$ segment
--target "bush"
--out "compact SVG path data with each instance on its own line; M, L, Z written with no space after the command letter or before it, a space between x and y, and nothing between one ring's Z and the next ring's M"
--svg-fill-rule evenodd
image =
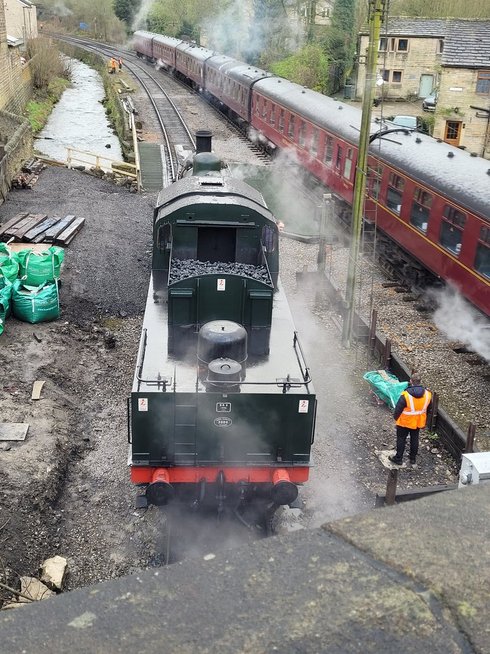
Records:
M61 58L59 50L47 39L41 37L28 40L27 45L27 53L30 63L33 85L35 89L47 89L51 81L56 78L70 79L70 67L68 62Z

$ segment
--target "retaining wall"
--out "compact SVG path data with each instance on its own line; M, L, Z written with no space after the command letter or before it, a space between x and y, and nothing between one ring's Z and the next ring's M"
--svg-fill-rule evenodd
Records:
M31 130L28 121L12 113L5 111L0 111L0 141L4 146L4 153L0 160L0 204L4 202L11 185L12 178L19 172L22 162L31 157L33 149L33 139Z

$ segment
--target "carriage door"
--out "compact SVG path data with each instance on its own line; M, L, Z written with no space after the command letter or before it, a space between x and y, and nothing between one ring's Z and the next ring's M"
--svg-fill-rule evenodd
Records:
M460 142L462 121L446 121L445 128L444 137L444 141L454 146L459 146Z

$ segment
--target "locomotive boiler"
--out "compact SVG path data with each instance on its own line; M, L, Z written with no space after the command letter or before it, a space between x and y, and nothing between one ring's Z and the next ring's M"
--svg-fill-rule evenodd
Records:
M146 488L140 503L163 505L176 500L196 506L214 506L220 511L230 502L235 508L257 502L273 506L292 504L298 495L298 486L308 480L317 402L309 371L279 276L278 225L259 192L224 173L220 159L210 152L210 139L205 150L195 154L191 173L160 192L154 213L152 272L131 396L128 403L131 481Z

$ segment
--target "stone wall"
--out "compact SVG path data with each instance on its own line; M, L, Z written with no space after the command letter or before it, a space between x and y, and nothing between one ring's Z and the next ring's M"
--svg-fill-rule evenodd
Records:
M0 141L4 146L4 154L0 161L0 203L3 203L10 188L12 178L19 172L22 162L31 157L33 150L33 139L31 130L28 121L14 114L4 111L0 111Z
M7 29L7 33L11 36L22 39L25 41L30 38L35 38L38 36L37 17L37 10L35 5L28 7L17 0L4 0L5 8L5 17Z
M377 71L380 75L382 70L388 71L389 80L381 87L377 87L377 96L381 94L380 88L385 99L401 99L419 96L420 81L422 75L433 75L433 88L437 86L441 62L440 39L433 37L407 37L408 45L408 50L404 52L397 50L399 37L387 37L387 52L378 51ZM364 90L366 75L366 67L365 63L367 52L369 37L364 35L360 39L359 51L360 55L356 88L356 97L362 98ZM401 72L401 83L393 82L393 71Z
M435 119L435 123L433 136L444 140L446 136L446 127L448 122L460 122L460 134L459 145L472 152L490 159L490 134L489 115L485 112L472 109L471 106L489 108L489 94L476 94L478 70L444 67L442 73Z

